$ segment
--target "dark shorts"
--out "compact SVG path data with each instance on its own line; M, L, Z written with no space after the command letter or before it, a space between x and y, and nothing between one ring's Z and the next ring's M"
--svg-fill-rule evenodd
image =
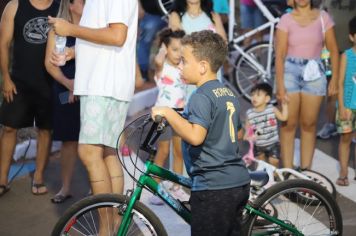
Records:
M240 187L218 190L196 191L192 191L190 200L192 217L191 224L191 236L236 236L241 235L241 230L242 214L244 207L247 202L249 197L250 185L248 184Z
M254 156L256 157L262 154L264 154L266 158L271 157L279 158L280 156L280 145L279 143L275 143L270 145L264 146L254 146Z
M17 129L36 126L41 129L52 129L52 95L51 90L45 91L24 90L17 87L17 95L14 95L14 100L8 104L3 98L3 102L0 108L0 123L6 126Z

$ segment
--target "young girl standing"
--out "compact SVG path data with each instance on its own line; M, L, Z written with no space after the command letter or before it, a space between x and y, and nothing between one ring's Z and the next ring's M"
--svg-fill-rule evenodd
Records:
M181 39L186 34L182 30L173 31L170 29L165 29L159 33L161 47L155 58L156 71L155 75L155 79L159 92L155 106L167 106L173 108L183 108L185 104L186 90L184 81L182 80L178 66L181 61ZM165 132L161 136L158 143L158 151L155 159L155 163L160 166L163 166L170 152L170 144L172 140L174 162L173 160L173 171L181 175L183 171L183 162L181 146L181 138L174 133L170 127L167 127ZM173 194L182 201L188 200L188 196L180 186L173 186L171 189ZM154 196L150 200L151 204L159 205L164 204L158 197Z
M349 186L348 173L348 165L350 153L351 140L356 130L356 60L356 16L349 22L349 36L354 46L344 52L341 57L339 81L338 109L336 117L336 122L338 133L340 133L339 151L340 173L339 177L335 183L342 186Z

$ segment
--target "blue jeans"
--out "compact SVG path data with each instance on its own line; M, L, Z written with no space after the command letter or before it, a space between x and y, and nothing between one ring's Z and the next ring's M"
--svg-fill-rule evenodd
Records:
M145 13L145 14L143 18L140 22L139 27L140 33L138 38L137 47L137 55L138 63L140 67L143 77L147 78L147 72L149 68L149 62L151 46L156 36L157 32L167 25L167 23L161 19L161 16L149 14L150 13Z
M241 28L244 29L252 29L256 28L264 23L266 20L259 8L256 6L249 6L244 4L240 4L240 12Z

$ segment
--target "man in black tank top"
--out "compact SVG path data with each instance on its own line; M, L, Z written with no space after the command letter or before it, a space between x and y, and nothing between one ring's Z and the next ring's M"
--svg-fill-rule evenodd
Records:
M36 162L36 168L32 185L32 193L37 195L46 193L47 189L44 183L43 176L51 141L52 115L51 107L52 105L52 94L51 79L46 71L44 64L45 51L47 39L47 34L49 30L48 15L56 16L58 9L58 4L52 0L12 0L7 5L3 13L0 31L0 56L2 79L2 93L4 98L0 110L0 124L4 125L0 141L0 196L9 191L8 182L8 175L12 157L16 143L16 133L19 128L32 127L34 123L39 128L38 137L38 146ZM10 57L10 46L13 42L13 53ZM11 73L9 67L11 63ZM9 62L12 57L12 63Z

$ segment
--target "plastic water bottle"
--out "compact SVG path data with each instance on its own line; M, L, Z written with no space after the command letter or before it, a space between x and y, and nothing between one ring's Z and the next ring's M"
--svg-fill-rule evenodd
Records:
M66 44L66 37L57 35L55 37L55 51L59 56L60 58L58 63L57 66L64 66L66 62L65 48Z
M328 78L329 77L333 74L332 73L330 61L330 52L325 48L323 48L321 55L321 59L324 65L325 70L325 74Z

